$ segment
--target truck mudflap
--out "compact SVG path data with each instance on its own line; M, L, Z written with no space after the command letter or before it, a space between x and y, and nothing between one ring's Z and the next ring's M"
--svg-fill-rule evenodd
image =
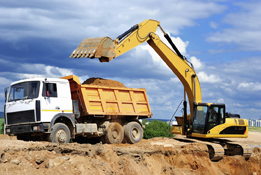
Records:
M45 131L45 127L43 123L36 123L32 124L27 124L17 125L9 126L7 125L5 130L6 134L19 134L28 133L39 132L43 132Z

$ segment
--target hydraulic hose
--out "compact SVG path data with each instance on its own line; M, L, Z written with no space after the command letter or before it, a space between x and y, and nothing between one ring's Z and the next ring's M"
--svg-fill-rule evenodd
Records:
M120 41L120 40L128 35L134 31L139 28L139 25L137 24L135 25L128 30L126 31L122 34L117 37L118 40Z

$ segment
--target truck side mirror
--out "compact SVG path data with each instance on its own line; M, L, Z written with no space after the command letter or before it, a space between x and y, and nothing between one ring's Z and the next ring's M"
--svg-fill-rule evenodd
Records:
M7 97L8 89L10 87L8 87L4 89L5 93L5 103L7 101Z

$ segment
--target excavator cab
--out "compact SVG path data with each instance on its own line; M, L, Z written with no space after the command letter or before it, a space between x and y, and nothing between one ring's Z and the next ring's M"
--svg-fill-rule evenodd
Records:
M188 133L184 135L186 135L194 137L205 138L218 138L233 137L244 138L248 136L248 123L246 119L234 118L227 118L226 115L225 104L219 104L197 103L199 104L194 104L194 109L193 118L191 122L191 132Z
M211 104L211 105L202 103L204 104L198 104L194 106L194 113L192 123L192 133L202 134L206 134L210 133L210 130L216 126L225 123L225 104Z

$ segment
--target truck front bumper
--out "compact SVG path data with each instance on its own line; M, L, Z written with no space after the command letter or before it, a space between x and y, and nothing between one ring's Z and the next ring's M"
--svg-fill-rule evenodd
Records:
M7 125L5 129L6 134L20 134L27 133L44 132L46 128L46 126L42 123L36 123L32 124L28 124L12 125Z

